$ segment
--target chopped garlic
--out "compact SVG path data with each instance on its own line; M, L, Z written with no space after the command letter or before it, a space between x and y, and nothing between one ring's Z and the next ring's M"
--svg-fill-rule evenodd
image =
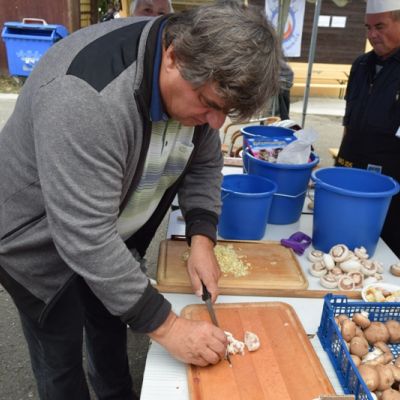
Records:
M232 274L236 277L244 276L249 274L249 268L251 265L250 263L244 262L245 256L237 254L232 244L224 245L219 245L219 244L215 246L214 251L221 270L225 274Z
M251 263L246 262L246 256L237 254L232 244L223 245L218 243L214 248L214 252L221 270L224 276L231 274L237 277L245 276L249 274ZM183 261L187 261L190 252L186 251L182 256Z

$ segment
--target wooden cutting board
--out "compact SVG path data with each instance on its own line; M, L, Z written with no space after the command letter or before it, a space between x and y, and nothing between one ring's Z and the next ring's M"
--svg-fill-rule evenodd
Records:
M274 290L276 295L284 295L288 290L292 293L297 290L302 291L308 287L308 281L295 255L292 250L280 245L279 242L247 241L218 241L218 244L232 245L238 255L246 256L241 260L251 264L249 274L241 277L236 277L231 274L221 277L219 284L220 293L224 294L245 295L271 295ZM160 291L165 292L192 293L192 290L186 267L186 262L183 256L188 247L185 240L169 240L161 241L158 263L157 278L157 287Z
M246 352L244 356L236 355L231 356L232 368L225 359L216 365L205 367L188 366L188 379L190 400L311 400L317 398L322 394L336 394L293 308L289 304L278 302L261 303L219 304L214 305L217 318L222 329L231 332L237 340L243 340L244 331L248 330L257 334L260 338L261 346L256 352ZM210 320L205 305L189 305L182 310L182 316L196 320Z

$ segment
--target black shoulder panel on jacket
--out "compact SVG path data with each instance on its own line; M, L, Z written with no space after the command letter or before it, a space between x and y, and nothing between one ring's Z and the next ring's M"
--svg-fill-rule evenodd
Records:
M74 59L68 69L67 75L73 75L85 81L98 91L100 91L135 61L137 57L137 50L142 30L148 21L144 21L135 23L110 32L92 42L80 51Z

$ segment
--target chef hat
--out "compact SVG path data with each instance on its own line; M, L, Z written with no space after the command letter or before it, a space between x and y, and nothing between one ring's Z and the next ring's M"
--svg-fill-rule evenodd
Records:
M400 1L398 0L367 0L367 3L366 14L374 14L400 10Z

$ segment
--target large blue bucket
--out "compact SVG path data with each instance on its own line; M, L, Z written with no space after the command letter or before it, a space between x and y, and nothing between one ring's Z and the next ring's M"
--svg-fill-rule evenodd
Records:
M277 187L275 183L267 179L260 177L241 174L225 175L222 184L222 209L218 229L219 235L226 239L249 240L259 240L263 237L265 233L273 195L276 191Z
M312 153L310 162L303 164L284 164L272 163L262 160L256 158L246 151L248 159L248 173L265 177L275 182L278 188L277 192L274 194L269 217L268 222L274 224L290 224L299 220L302 210L312 170L319 162L319 157Z
M312 244L315 248L325 252L329 251L332 246L341 243L345 244L351 249L362 246L366 248L370 256L374 254L392 196L399 192L399 184L390 177L362 169L337 167L330 167L317 170L312 173L312 180L316 182L315 191Z
M293 141L297 139L294 135L294 131L290 129L281 127L273 126L253 125L255 126L248 126L241 129L241 131L243 138L243 166L244 172L248 172L248 162L245 150L249 145L248 139L257 138L261 137L273 141L284 141L288 144Z

